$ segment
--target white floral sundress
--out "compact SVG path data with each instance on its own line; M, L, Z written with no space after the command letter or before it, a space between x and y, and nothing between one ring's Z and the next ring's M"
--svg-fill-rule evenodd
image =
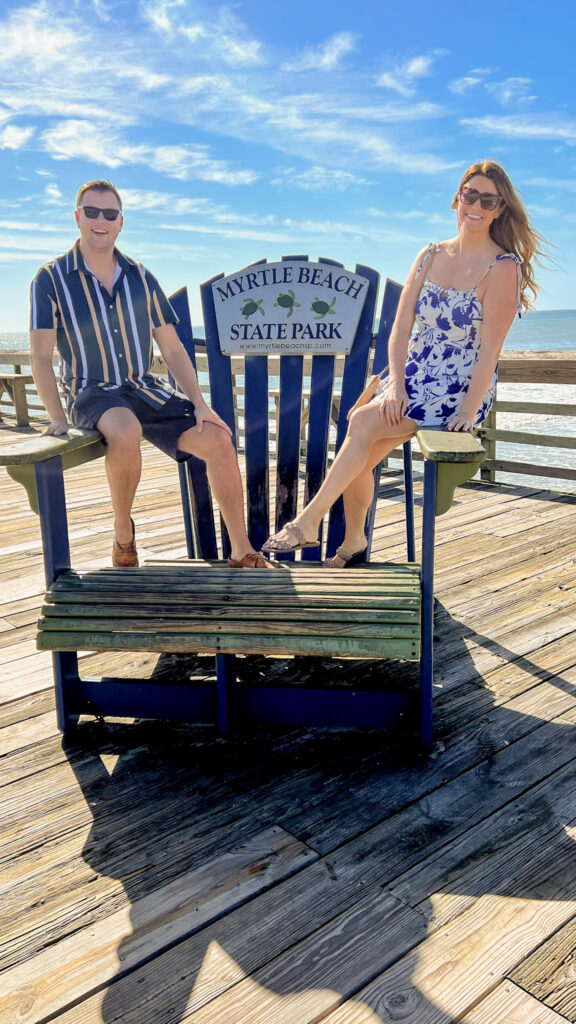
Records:
M513 253L503 253L498 255L482 277L472 289L462 290L441 287L428 280L428 272L415 308L416 331L410 341L406 360L405 383L408 396L408 406L405 414L420 425L433 426L445 425L458 411L467 392L477 360L481 341L482 319L482 307L477 295L477 288L481 281L497 262L503 259L514 259L518 268L518 315L521 316L520 295L520 259ZM497 366L473 425L478 426L486 417L492 405L496 390ZM438 246L431 242L417 270L416 278L421 273L430 256L438 250ZM386 377L379 386L374 401L386 393L388 381Z

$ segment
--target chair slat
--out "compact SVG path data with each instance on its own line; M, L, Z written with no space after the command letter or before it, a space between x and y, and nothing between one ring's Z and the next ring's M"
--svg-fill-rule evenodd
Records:
M260 549L270 533L269 514L269 397L268 362L267 356L247 356L245 360L244 428L246 467L246 488L249 499L247 505L247 524L249 537L256 550ZM246 410L251 410L250 415L246 415Z
M279 529L294 517L297 511L298 481L299 476L303 371L303 356L290 355L282 357L280 366L278 414L275 528ZM283 559L290 560L294 555L284 555Z
M327 452L333 397L335 357L318 355L313 357L310 384L310 394L315 397L310 400L308 416L308 438L306 454L306 469L304 499L304 505L316 494L324 478L326 470ZM302 551L302 560L318 560L318 548L309 548Z
M359 322L351 352L346 358L342 380L342 386L336 440L336 450L339 450L345 438L348 426L347 413L363 390L366 380L379 280L379 275L373 268L357 265L355 269L356 273L367 278L369 282L366 299ZM342 497L333 506L330 513L326 549L327 556L331 557L342 541L344 534L344 511Z

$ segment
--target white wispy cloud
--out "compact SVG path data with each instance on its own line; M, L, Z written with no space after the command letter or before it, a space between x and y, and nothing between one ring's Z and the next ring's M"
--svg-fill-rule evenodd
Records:
M56 183L51 183L46 186L45 193L45 200L48 205L58 205L56 206L68 205L67 201L64 197L60 189Z
M576 192L576 174L574 178L564 179L557 179L544 176L537 176L526 179L525 184L529 186L538 187L561 191L571 191Z
M253 171L233 168L227 162L212 159L207 146L190 144L157 146L128 142L112 128L86 121L68 120L44 131L42 135L43 148L56 160L65 160L76 158L113 168L136 164L145 164L168 176L183 180L193 178L228 185L244 185L253 183L259 176Z
M53 258L56 249L64 250L66 245L60 243L55 247L47 244L45 248L28 249L24 251L15 250L11 245L5 250L0 248L0 263L12 264L16 261L21 262L32 262L38 265ZM4 243L0 242L0 246Z
M100 90L95 89L91 96L85 95L85 86L77 86L70 66L69 71L70 82L66 89L66 94L62 96L62 89L56 82L53 89L50 84L37 81L30 82L28 78L23 78L18 87L13 85L0 91L0 102L5 103L4 116L5 120L19 116L42 118L62 117L101 120L103 106L112 103L112 92L122 87L113 78L113 85ZM127 105L123 109L114 109L114 125L119 126L128 126L137 123L138 115L130 112ZM95 96L99 98L100 102L95 102Z
M431 54L416 56L402 62L398 62L388 71L383 72L378 76L376 84L381 87L390 89L406 97L410 97L416 93L419 79L430 76L433 72L433 66L437 58L443 55L443 51L435 51Z
M258 213L236 226L223 223L219 224L212 221L205 223L176 224L166 223L158 224L159 228L170 232L212 236L228 240L256 241L283 246L295 244L316 247L320 238L328 238L333 242L360 239L370 240L379 243L409 243L415 245L421 244L421 236L408 234L392 227L383 227L370 220L363 224L339 221L285 218L269 229L263 229L260 225L261 218Z
M156 33L164 38L174 39L179 36L192 46L200 42L212 52L218 53L220 59L235 66L258 65L264 62L262 43L250 36L243 24L229 8L225 7L218 10L217 18L211 22L199 19L190 20L187 5L183 0L145 0L140 6L141 13Z
M40 245L35 239L32 243L37 251L46 256L53 256L55 253L64 251L70 247L70 236L63 233L50 233L46 230L45 235L42 239ZM20 227L17 234L3 233L0 239L0 250L8 250L14 253L24 253L29 254L31 245L30 238L23 237L20 233Z
M140 11L143 16L157 32L173 36L175 32L175 27L173 17L174 13L185 7L185 0L146 0L139 4Z
M260 65L265 62L262 43L250 36L239 19L227 8L223 8L220 12L216 34L223 58L226 62L234 66ZM211 35L205 28L205 34Z
M295 232L288 232L284 229L272 230L262 230L258 227L246 225L238 228L223 224L219 225L211 223L177 224L165 223L158 226L163 229L170 231L193 233L218 236L228 239L240 239L282 244L297 242L300 238ZM256 215L251 223L256 226L260 220Z
M509 117L489 116L478 118L465 118L461 120L460 124L479 134L505 137L510 139L557 140L571 145L576 144L576 121L561 121L553 117L548 118L544 115L532 116L528 119L524 116L518 115Z
M523 106L536 100L537 96L532 92L533 82L530 78L512 76L500 81L487 81L487 76L493 73L490 68L479 68L460 78L454 80L448 84L449 90L458 95L463 95L479 86L503 107Z
M102 21L107 22L111 20L113 12L114 6L115 5L106 3L105 0L91 0L93 8L96 14Z
M20 232L37 233L37 232L53 234L59 230L52 224L44 224L38 221L24 220L0 220L0 229L4 232L14 231L18 234L10 238L3 234L0 244L14 244L14 240Z
M116 70L116 77L121 81L131 81L140 89L144 92L156 90L169 86L173 81L172 76L155 72L146 66L141 66L134 64L130 66L121 67Z
M2 25L2 45L0 49L0 68L22 59L29 61L37 72L41 73L46 67L63 62L67 59L71 48L77 48L82 42L77 31L69 21L62 22L57 18L49 4L42 1L31 6L13 10Z
M0 149L11 149L15 150L23 148L35 133L35 127L19 127L15 125L8 125L0 131Z
M292 188L308 191L344 191L351 187L370 184L368 180L357 175L344 171L315 165L307 169L285 168L278 172L277 176L271 180L270 184L281 187Z
M196 198L182 197L172 193L149 190L130 189L122 188L123 207L125 211L137 210L171 212L177 215L185 214L194 215L200 214L211 215L226 209L225 205L220 205L206 198Z
M487 82L485 85L486 90L504 107L520 105L531 103L538 98L536 95L529 92L533 84L531 79L518 77L511 77L499 82Z
M460 95L464 94L483 82L480 77L471 74L457 79L449 83L448 86L449 90Z
M339 67L344 57L356 48L356 36L350 32L341 32L334 35L323 44L317 47L307 47L302 54L282 65L283 71L296 71L317 70L325 72L332 71Z
M486 77L492 74L492 69L487 67L478 67L470 70L467 75L458 78L448 83L448 89L454 93L461 95L466 93L477 86L485 84Z

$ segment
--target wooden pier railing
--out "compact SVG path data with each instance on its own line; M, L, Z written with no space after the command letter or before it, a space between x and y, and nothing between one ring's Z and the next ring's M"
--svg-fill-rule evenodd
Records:
M492 410L480 431L480 438L488 454L481 471L482 478L494 481L498 472L576 481L576 453L569 466L557 464L551 451L546 462L533 462L533 449L561 449L576 452L576 429L572 435L561 432L566 429L562 422L576 420L576 353L539 351L529 352L512 351L502 354L499 367L499 391ZM500 398L501 386L509 384L544 385L537 400L522 399L508 400ZM498 416L503 413L535 417L533 430L501 429ZM527 447L527 459L513 460L500 457L497 446L499 441ZM559 421L558 431L544 432L538 430L538 416L553 417ZM573 402L558 402L559 388L565 396L567 386L572 391Z
M566 421L576 421L576 353L545 351L532 352L508 351L500 359L499 384L545 385L536 400L520 398L513 400L501 398L501 387L491 413L481 428L480 436L488 455L481 472L484 480L497 481L496 474L500 472L576 481L576 453L569 465L560 465L552 452L559 449L576 452L576 431L566 434ZM29 354L26 349L0 351L0 364L11 369L4 374L6 384L0 369L0 420L7 411L14 415L13 395L19 391L18 425L26 425L28 418L34 420L44 416L42 405L29 378ZM243 394L242 358L238 358L238 367L233 366L236 415L236 431L240 449L243 441ZM526 415L535 417L532 430L504 428L500 425L502 413L522 416L525 423ZM501 442L526 447L526 459L503 457L500 450ZM206 357L200 353L196 362L202 390L209 400ZM558 419L558 431L538 431L539 416ZM159 356L154 365L155 373L164 374L167 368ZM534 461L534 450L550 452L545 461ZM573 401L565 402L567 385L573 393ZM275 427L272 408L270 428L273 434ZM22 374L22 387L13 384ZM558 401L558 392L561 387L564 400ZM305 357L305 376L307 363L312 357Z

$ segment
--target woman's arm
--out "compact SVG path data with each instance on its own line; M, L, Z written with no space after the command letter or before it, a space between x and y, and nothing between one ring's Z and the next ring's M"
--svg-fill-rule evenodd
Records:
M448 422L447 429L470 431L489 387L504 341L517 312L518 278L517 264L511 258L498 262L492 269L487 279L488 283L482 303L483 314L482 335L478 357L466 395L457 414Z

